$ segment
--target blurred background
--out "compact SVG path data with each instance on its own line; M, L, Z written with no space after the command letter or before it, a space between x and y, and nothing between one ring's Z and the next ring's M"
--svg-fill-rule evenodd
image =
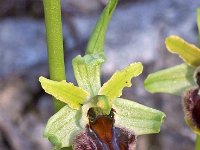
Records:
M182 62L178 57L167 52L165 46L164 41L166 37L172 34L179 35L189 42L197 44L196 8L200 6L200 1L196 0L191 1L187 0L120 0L119 4L113 17L107 33L105 48L107 60L103 67L103 73L102 82L108 81L113 72L126 66L131 62L140 61L144 64L144 71L141 76L133 80L133 87L125 89L123 93L124 98L132 99L138 102L165 112L167 116L160 134L143 136L138 138L137 150L190 150L194 149L194 144L195 136L185 124L183 114L180 97L163 94L157 94L153 95L144 90L143 82L149 73L178 64ZM42 137L43 130L48 119L53 113L53 107L51 97L44 93L39 84L38 77L41 75L48 77L47 51L46 48L44 18L42 0L1 0L0 3L0 150L47 150L51 149L50 143ZM84 50L90 34L101 11L106 4L106 0L62 0L63 31L64 35L65 57L67 76L67 80L75 83L71 63L72 58L79 54L84 54Z

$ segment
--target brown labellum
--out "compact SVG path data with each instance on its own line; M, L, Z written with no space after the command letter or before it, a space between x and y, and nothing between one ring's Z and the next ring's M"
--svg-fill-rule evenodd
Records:
M196 127L200 129L200 97L199 92L200 94L199 88L195 88L187 90L183 98L184 102L183 102L185 113L186 120L193 124Z
M92 108L90 108L88 112L89 123L86 127L86 129L77 135L74 141L73 148L75 150L135 150L136 140L136 136L132 133L131 133L124 129L119 128L114 126L114 110L112 109L109 115L104 115L98 112L98 113Z

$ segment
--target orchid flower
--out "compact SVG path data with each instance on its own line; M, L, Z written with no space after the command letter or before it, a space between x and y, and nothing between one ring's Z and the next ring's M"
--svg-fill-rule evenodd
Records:
M200 64L200 49L194 45L187 42L181 38L175 35L167 37L165 43L167 48L169 52L176 54L184 61L184 63L167 69L161 70L155 73L150 74L145 81L145 88L152 93L167 93L180 96L183 96L183 105L185 116L185 121L193 131L198 135L200 135L200 72L199 68ZM199 30L200 28L200 9L197 10L198 16L197 21Z
M131 79L138 76L142 73L143 67L141 62L133 63L121 70L114 73L108 81L101 86L101 82L100 78L101 74L101 68L102 64L105 60L104 52L103 48L106 29L113 12L117 4L117 0L110 0L104 10L93 32L88 44L86 51L86 55L82 57L79 55L73 59L72 63L75 77L78 85L76 87L73 83L69 83L65 81L56 81L50 80L44 77L40 77L39 80L45 92L53 96L57 99L67 104L62 108L49 119L43 135L48 138L53 144L55 149L59 149L72 146L73 149L78 150L105 150L103 149L118 150L127 149L134 150L135 148L137 136L145 134L158 133L162 124L165 114L160 111L144 106L133 101L121 98L123 87L131 87Z

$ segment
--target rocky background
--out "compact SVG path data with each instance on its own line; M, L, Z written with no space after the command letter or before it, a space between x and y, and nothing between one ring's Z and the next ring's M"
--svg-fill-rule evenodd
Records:
M200 2L196 0L191 1L187 0L121 0L112 19L111 23L108 30L105 46L105 50L107 55L107 60L103 67L103 83L107 80L115 70L120 69L132 62L141 61L144 65L144 72L140 77L133 80L133 87L129 89L124 90L123 97L134 100L138 102L161 110L165 112L167 117L163 126L160 134L139 137L138 141L137 150L190 150L194 149L194 144L195 136L185 124L181 104L181 98L164 94L150 94L143 88L143 82L149 73L177 64L182 63L178 57L167 52L164 44L164 40L168 35L175 34L180 36L192 43L197 44L196 8L200 6ZM39 75L48 76L48 70L44 20L42 4L42 0L1 0L0 3L0 150L48 150L52 148L47 140L42 137L43 130L48 119L53 113L53 107L51 97L44 93L38 82ZM83 54L88 38L97 19L107 0L62 0L63 27L65 48L65 53L67 76L68 81L74 82L74 79L71 64L72 58L78 54Z

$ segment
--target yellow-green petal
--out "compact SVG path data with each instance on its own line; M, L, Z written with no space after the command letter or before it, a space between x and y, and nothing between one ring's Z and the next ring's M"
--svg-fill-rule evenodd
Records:
M196 47L196 46L185 41L181 38L177 36L168 36L170 37L166 38L166 41L165 41L167 49L171 52L174 53L178 54L180 58L184 59L182 60L184 61L188 64L194 66L199 66L200 64L200 49Z
M142 73L143 67L141 63L139 62L137 63L135 63L131 64L125 68L120 71L118 71L115 73L113 75L110 80L107 81L101 88L99 92L99 95L105 95L111 100L112 100L122 95L122 91L124 87L129 87L133 84L131 84L131 79L134 77L136 77Z
M55 146L54 149L58 150L62 148L63 147L68 147L72 145L72 142L77 133L82 129L79 124L79 121L81 117L81 111L72 109L68 106L67 105L62 108L48 120L48 122L44 132L44 137L48 138L51 143Z
M187 64L183 64L179 65L166 69L150 74L149 74L144 83L145 89L152 93L167 93L177 95L182 95L183 92L188 88L192 86L196 85L194 79L193 80L193 76L195 69L196 68L186 65Z
M165 114L162 112L151 108L132 101L120 98L118 98L113 101L113 105L112 108L116 111L115 114L115 126L128 129L128 130L133 132L137 135L149 134L156 133L160 132L160 129L165 117Z
M97 95L93 97L86 102L82 107L82 117L80 123L83 128L86 127L87 124L89 124L88 115L88 110L93 107L96 108L94 107L98 107L102 109L102 112L105 116L105 114L108 115L109 115L111 109L111 105L110 102L106 96L102 95Z
M39 80L41 83L42 87L45 91L47 93L53 96L57 99L69 105L71 108L76 109L80 109L81 104L83 104L87 99L89 95L89 93L82 89L73 85L72 83L68 83L65 81L60 81L60 82L47 79L43 77L40 77Z

